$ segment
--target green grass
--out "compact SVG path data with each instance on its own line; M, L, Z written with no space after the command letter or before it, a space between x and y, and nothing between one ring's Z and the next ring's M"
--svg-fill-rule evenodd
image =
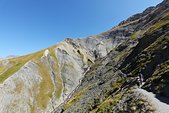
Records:
M15 58L9 60L9 61L12 66L6 71L0 75L0 83L2 83L9 77L14 74L29 61L31 60L35 60L37 64L40 75L41 73L42 80L39 85L37 84L36 92L38 89L39 91L36 96L37 104L37 106L43 109L45 109L46 108L48 103L54 92L54 85L52 81L51 76L46 66L40 60L43 55L43 54L46 49L45 49L38 52L31 54ZM57 73L55 80L56 78L56 90L55 94L57 98L61 98L60 97L62 93L63 87L63 82L61 76L59 64L59 62L55 54L54 48L57 46L53 46L48 48L50 52L50 56L54 59L54 63L52 66L52 67L55 71L56 75ZM22 85L18 84L15 89L19 94L22 88L23 88ZM4 70L5 67L1 67L0 70L0 72ZM33 112L35 111L33 106L33 108L31 108Z
M7 78L16 73L19 69L25 65L25 62L26 64L29 60L33 59L38 60L36 59L40 59L43 54L43 51L41 51L31 54L15 58L9 60L9 61L12 66L13 67L11 67L6 71L0 75L0 83L3 83Z
M57 98L60 98L61 95L63 90L63 81L61 75L60 66L59 68L58 62L56 62L53 68L54 68L54 70L58 72L56 72L57 74L55 80L56 78L56 90L55 94Z
M124 79L120 78L119 78L116 80L117 81L112 84L113 89L120 88L123 84L125 81Z
M1 73L8 67L5 66L1 66L0 69L0 73Z
M144 55L142 56L144 57L139 57L137 61L137 65L136 67L130 74L134 76L135 75L140 71L144 69L148 63L150 63L154 58L157 52L161 51L161 50L165 49L165 46L163 45L167 45L169 42L169 38L168 34L165 36L159 36L155 42L143 50L141 55L140 56ZM158 30L159 30L164 26L168 24L169 24L169 13L166 13L166 15L165 13L161 19L160 18L158 22L149 27L145 33L146 34L150 36L152 34ZM134 38L135 38L137 34L137 33L135 34L134 32L133 37Z
M162 36L160 37L153 43L142 51L142 53L138 59L137 58L137 63L138 67L137 65L136 67L131 73L132 76L137 75L138 72L144 69L147 65L148 64L152 62L152 61L156 56L158 52L163 50L165 47L165 45L169 43L169 36Z
M39 92L37 96L37 103L39 107L44 109L46 108L49 101L52 96L52 94L54 91L54 85L51 79L50 73L49 72L47 68L43 63L39 62L36 64L38 65L38 69L42 77L42 80L39 87Z
M116 30L122 27L123 27L133 24L137 23L139 20L138 18L137 20L136 20L129 22L123 24L119 26L117 26L114 28L112 29L115 30Z
M164 74L165 73L169 72L169 60L167 61L159 66L161 67L157 69L153 74L154 76L158 76L156 75L160 76Z
M147 34L151 34L152 32L157 30L163 26L167 24L169 24L169 20L163 20L165 21L161 21L152 26L151 27L147 33Z
M72 97L71 100L70 100L64 105L64 109L66 109L70 107L71 106L80 99L82 95L86 90L90 88L90 86L87 87L83 89Z
M61 76L61 72L58 59L55 54L55 50L53 49L57 46L53 46L53 47L48 48L50 52L50 54L55 61L53 66L53 70L54 69L56 74L57 74L55 79L56 81L56 89L55 94L57 98L60 98L61 95L63 90L63 81Z
M163 14L165 15L155 24L150 27L146 33L146 34L150 34L155 31L159 29L163 26L167 24L169 24L169 13L165 13L167 14Z
M93 110L89 113L108 113L112 111L113 106L114 106L121 100L122 96L122 94L120 93L118 94L113 97L109 97L103 102L99 105L98 105L96 109Z
M130 39L132 40L137 39L141 31L136 31L138 32L134 32L131 36Z
M14 65L5 72L4 73L0 75L0 83L1 83L7 79L9 77L19 70L24 64L24 62L22 63L23 62L19 63L18 63Z
M167 84L169 80L168 81L169 66L169 60L159 65L159 68L158 66L152 76L148 79L147 80L146 88L147 87L149 88L150 87L154 89L154 92L155 90L157 94L158 93L163 92L168 90L164 90L164 86L165 87L169 85ZM165 92L165 96L168 96L168 94L169 93Z

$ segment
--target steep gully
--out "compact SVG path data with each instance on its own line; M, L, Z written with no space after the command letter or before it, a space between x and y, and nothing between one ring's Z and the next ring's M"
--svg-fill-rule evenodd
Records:
M87 68L82 77L79 81L79 85L66 97L68 98L64 100L64 102L59 105L57 106L59 107L54 108L54 110L50 113L55 113L57 109L66 103L70 100L74 93L75 91L76 93L76 91L79 87L81 84L81 82L83 78L90 69L92 67L90 66L88 67Z

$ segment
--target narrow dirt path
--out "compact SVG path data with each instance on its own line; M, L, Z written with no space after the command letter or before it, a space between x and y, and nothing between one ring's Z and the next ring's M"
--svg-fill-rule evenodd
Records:
M150 103L155 110L155 113L169 113L169 104L163 102L156 98L156 95L150 92L145 91L147 90L136 88L138 89L134 89L135 92L143 94L145 96L146 96L148 102L150 102ZM165 98L165 101L168 101L169 103L169 99L167 98ZM158 98L163 98L164 99L164 97L160 97Z

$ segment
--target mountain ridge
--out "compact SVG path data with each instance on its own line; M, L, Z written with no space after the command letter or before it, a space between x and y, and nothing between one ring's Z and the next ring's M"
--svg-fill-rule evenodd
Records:
M137 111L140 112L146 110L150 112L155 112L154 108L143 98L138 98L138 93L131 89L136 89L136 77L139 72L144 73L145 83L142 88L148 91L164 96L168 99L168 80L167 75L168 71L168 44L169 4L169 0L165 0L157 6L146 9L143 13L137 14L120 23L119 25L109 30L98 35L91 36L81 39L72 39L68 38L53 46L37 52L23 56L2 60L0 62L0 102L1 100L0 109L0 113L14 112L21 113L26 112L30 113L66 112L64 113L70 112L71 113L80 112L84 113L89 112L133 112ZM146 107L144 106L144 102L149 105ZM159 70L164 67L165 67L162 72ZM128 105L125 103L131 101ZM137 100L142 103L136 103ZM161 65L158 68L157 65ZM159 80L161 82L155 82ZM139 109L138 106L142 106Z

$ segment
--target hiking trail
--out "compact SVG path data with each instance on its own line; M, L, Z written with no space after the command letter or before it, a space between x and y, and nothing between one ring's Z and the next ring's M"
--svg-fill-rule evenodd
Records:
M137 88L138 89L134 89L134 91L143 95L144 95L147 100L152 106L155 110L155 113L169 113L169 104L166 104L169 103L169 99L162 97L158 96L158 97L157 99L157 96L154 94L150 92L147 92L147 91L143 89ZM165 102L160 101L162 100L165 100ZM160 98L160 100L158 99L159 98ZM167 103L165 103L166 101Z

